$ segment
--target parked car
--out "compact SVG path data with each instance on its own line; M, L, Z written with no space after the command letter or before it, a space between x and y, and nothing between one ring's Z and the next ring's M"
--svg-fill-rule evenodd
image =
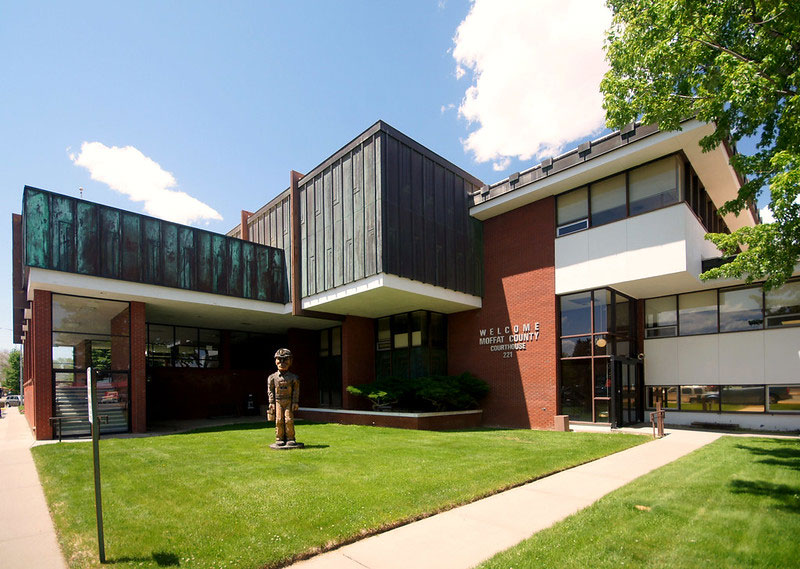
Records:
M6 398L6 405L10 407L11 406L20 406L22 403L22 399L20 395L8 395Z

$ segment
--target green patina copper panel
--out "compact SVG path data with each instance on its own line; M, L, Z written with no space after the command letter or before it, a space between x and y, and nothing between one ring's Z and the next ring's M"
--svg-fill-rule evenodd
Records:
M271 294L269 287L271 280L271 276L269 263L270 259L270 251L265 248L258 248L256 251L256 294L255 298L259 300L264 301L274 298Z
M242 241L241 246L242 268L242 296L245 298L256 298L257 282L257 264L254 244Z
M52 253L51 263L53 269L64 271L74 271L75 263L75 216L74 211L75 199L64 196L52 195L51 200L51 214L50 221Z
M141 216L133 213L125 212L121 213L122 237L122 251L121 255L122 265L121 277L125 280L139 282L141 273L140 269L143 259L141 259L141 233L140 224Z
M142 218L143 239L142 244L142 281L146 283L155 284L162 284L163 273L162 269L163 265L162 256L161 231L161 221L150 218Z
M208 292L213 292L213 261L211 241L212 234L205 232L198 232L196 242L197 249L195 259L195 267L197 278L197 290Z
M195 250L195 231L188 227L180 226L178 230L177 269L178 287L185 289L192 289L194 284Z
M26 188L23 201L25 253L25 264L33 267L50 268L50 236L49 232L50 222L50 213L49 194Z
M99 250L101 242L99 238L98 209L96 204L85 202L77 202L76 209L77 224L76 239L76 271L82 274L95 275L99 274Z
M288 297L288 288L284 252L280 249L208 232L44 191L26 187L23 198L24 262L29 266L228 295L284 303Z
M227 241L224 235L212 235L211 244L212 280L212 292L220 294L228 294L227 286L228 282L227 276L227 253Z
M163 285L171 287L178 287L178 226L172 223L165 222L161 222L163 250L163 270L162 274L163 280Z
M228 239L228 246L229 265L227 294L235 296L243 296L242 278L243 274L242 247L243 242L237 239Z
M108 208L100 207L99 212L99 231L100 235L99 252L99 275L104 277L119 278L121 273L121 266L120 245L121 241L120 226L120 211Z

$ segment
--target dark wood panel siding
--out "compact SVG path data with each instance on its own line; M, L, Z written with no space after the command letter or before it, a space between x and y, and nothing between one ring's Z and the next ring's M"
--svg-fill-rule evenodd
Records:
M482 272L482 239L481 222L470 218L468 208L469 194L478 189L477 180L466 178L464 173L437 155L388 132L383 132L381 150L381 163L384 193L382 207L382 219L384 226L382 237L383 266L388 273L461 292L481 296L483 291Z
M335 160L300 181L299 188L301 199L301 242L302 296L311 296L382 272L382 226L381 153L380 132L361 141Z
M233 238L34 188L26 187L23 198L23 246L24 262L27 266L219 294L283 303L288 302L286 259L281 248L246 242Z

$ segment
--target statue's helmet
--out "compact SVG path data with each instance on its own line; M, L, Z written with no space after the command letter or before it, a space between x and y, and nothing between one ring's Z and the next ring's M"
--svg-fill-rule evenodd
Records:
M281 358L281 359L288 358L292 358L293 356L290 350L286 348L282 348L277 350L274 356L276 359Z

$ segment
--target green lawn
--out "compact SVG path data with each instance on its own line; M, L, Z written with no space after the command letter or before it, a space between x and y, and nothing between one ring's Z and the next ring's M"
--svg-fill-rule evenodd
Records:
M267 566L460 503L645 442L648 438L635 435L545 432L525 430L483 430L440 433L325 424L299 424L297 438L307 444L305 450L273 451L266 448L274 439L274 431L265 424L249 424L192 433L148 438L101 440L101 458L107 559L116 567L249 568ZM93 496L91 443L61 443L32 449L69 566L79 568L98 566Z
M643 477L603 498L592 506L488 561L481 569L566 568L727 568L800 568L800 440L725 437L712 444Z

